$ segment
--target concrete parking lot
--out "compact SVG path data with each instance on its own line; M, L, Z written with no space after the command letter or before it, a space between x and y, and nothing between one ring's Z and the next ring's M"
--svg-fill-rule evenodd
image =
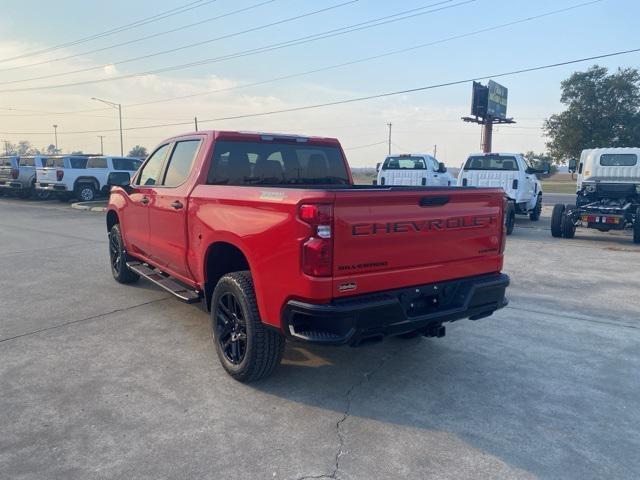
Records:
M229 378L218 363L210 338L208 313L201 307L182 304L143 280L134 286L116 284L109 273L104 214L73 210L61 203L0 199L0 478L24 479L181 478L268 479L334 478L347 479L430 478L444 479L487 478L636 479L640 474L640 249L628 236L579 230L574 240L554 239L549 234L550 206L539 223L519 219L513 236L509 237L505 271L512 277L509 306L488 319L450 323L445 339L393 340L361 348L320 348L289 344L283 364L271 378L246 386Z

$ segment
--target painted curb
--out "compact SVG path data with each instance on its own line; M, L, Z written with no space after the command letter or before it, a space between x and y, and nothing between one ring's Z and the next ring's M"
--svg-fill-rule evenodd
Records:
M71 204L71 208L87 211L98 212L105 212L107 208L106 207L106 203L102 201L93 201L91 202L76 202Z

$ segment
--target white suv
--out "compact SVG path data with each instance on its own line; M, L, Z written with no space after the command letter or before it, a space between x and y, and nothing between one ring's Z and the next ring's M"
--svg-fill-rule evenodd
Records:
M383 163L377 165L377 185L422 186L448 186L455 183L455 179L448 173L444 163L438 162L435 157L428 154L409 154L391 155L387 157Z
M41 190L46 190L55 192L59 199L64 200L75 197L82 201L93 201L99 192L107 193L109 189L107 180L110 173L121 171L130 172L131 176L141 165L142 161L136 158L123 157L93 156L57 156L48 158L45 166L37 169L37 176L36 189Z
M539 220L542 208L542 185L536 174L548 173L548 166L544 171L533 168L521 154L505 153L478 153L469 156L458 176L458 186L493 187L502 188L509 200L509 204L505 213L506 217L507 234L511 234L515 226L515 214L529 215L531 221Z

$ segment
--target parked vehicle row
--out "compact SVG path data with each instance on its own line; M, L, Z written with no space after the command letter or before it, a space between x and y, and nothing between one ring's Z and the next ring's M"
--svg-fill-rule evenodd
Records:
M64 201L75 198L81 201L90 201L95 199L98 194L108 192L107 178L111 172L125 172L134 173L143 162L137 158L123 157L78 155L57 155L53 156L37 155L35 156L10 156L0 157L0 192L11 192L23 198L35 196L40 199L46 199L54 195L59 199Z

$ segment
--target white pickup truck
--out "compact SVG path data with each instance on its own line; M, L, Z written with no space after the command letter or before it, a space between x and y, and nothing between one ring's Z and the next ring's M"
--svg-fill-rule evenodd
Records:
M540 217L542 209L542 185L536 174L548 173L548 165L542 170L533 168L523 155L511 153L477 153L469 156L458 176L458 186L495 187L502 188L508 198L509 202L505 215L507 234L511 234L515 227L515 214L529 215L530 220L537 221Z
M435 157L428 154L414 153L416 154L407 154L391 155L387 157L383 163L377 165L377 185L398 186L449 186L455 184L455 179L448 173L444 163L438 162Z
M55 192L60 201L74 197L82 201L92 201L101 192L106 193L108 189L107 180L110 173L121 171L129 172L132 176L143 162L137 158L123 157L97 156L76 156L71 155L49 157L45 166L37 169L36 189Z

